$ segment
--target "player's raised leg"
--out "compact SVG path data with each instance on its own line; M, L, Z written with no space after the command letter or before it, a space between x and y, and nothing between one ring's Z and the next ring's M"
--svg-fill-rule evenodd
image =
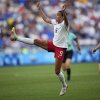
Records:
M15 33L15 28L13 26L10 38L12 41L19 41L27 44L34 45L38 46L46 50L48 49L48 47L47 44L48 46L47 41L44 40L34 39L23 37L17 36L16 31Z

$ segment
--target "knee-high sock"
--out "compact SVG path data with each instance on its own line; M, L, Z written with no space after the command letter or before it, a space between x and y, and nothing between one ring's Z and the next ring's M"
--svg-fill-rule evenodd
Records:
M17 36L16 31L15 33L15 28L13 26L12 31L14 36L16 40L17 40L24 43L30 44L34 44L34 39L28 38Z
M28 38L17 36L17 38L16 39L21 42L29 44L32 44L30 45L34 44L34 39Z
M64 87L65 85L66 87L65 77L64 79L64 75L61 71L58 75L59 79Z

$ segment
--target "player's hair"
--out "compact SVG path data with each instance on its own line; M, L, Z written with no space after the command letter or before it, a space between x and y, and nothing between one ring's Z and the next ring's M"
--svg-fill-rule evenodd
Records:
M62 10L60 10L59 13L61 13L62 16L64 16L64 20L67 27L68 27L69 23L68 22L67 15L66 11Z

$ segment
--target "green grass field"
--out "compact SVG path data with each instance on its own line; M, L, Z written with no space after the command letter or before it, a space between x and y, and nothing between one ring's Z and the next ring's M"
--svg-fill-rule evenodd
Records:
M37 66L31 67L33 66L18 67L0 68L0 100L100 100L100 75L98 72L98 64L96 63L90 63L92 64L87 63L85 64L72 64L72 79L69 84L69 87L65 95L60 97L59 94L61 87L61 85L58 79L54 73L54 65L49 65Z

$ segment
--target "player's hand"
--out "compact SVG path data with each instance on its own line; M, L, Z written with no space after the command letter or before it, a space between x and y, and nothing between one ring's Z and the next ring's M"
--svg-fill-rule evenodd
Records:
M62 7L62 10L65 10L66 8L66 6L64 4Z
M72 3L68 2L64 4L63 3L62 10L64 10L72 5L70 4Z
M37 2L36 6L39 11L41 9L40 4L40 2Z
M95 47L93 50L92 48L92 53L95 53L96 51Z
M78 53L81 54L81 50L78 50Z

